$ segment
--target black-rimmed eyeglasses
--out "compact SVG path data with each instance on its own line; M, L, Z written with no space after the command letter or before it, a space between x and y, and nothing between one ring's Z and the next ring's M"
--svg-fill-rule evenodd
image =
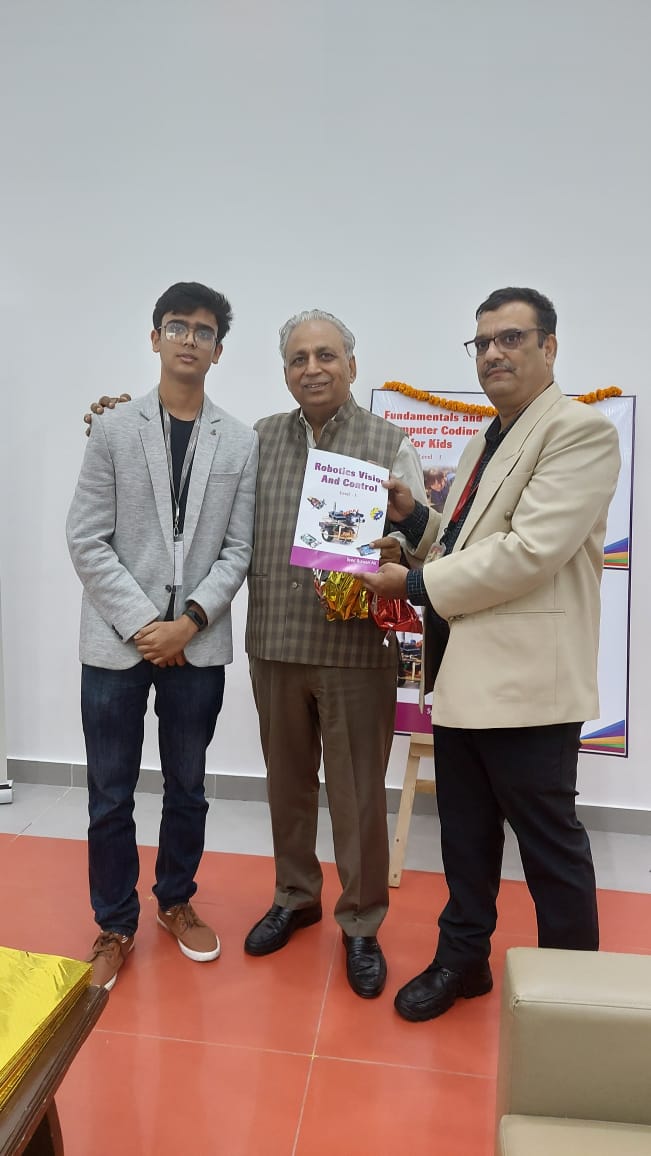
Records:
M471 358L485 357L492 342L500 352L505 353L518 349L522 345L524 337L532 332L543 333L546 337L548 332L538 326L525 329L509 328L490 336L477 337L464 343L465 350Z

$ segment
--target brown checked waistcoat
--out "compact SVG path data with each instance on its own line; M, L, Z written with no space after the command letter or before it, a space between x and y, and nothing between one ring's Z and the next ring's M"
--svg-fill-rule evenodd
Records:
M312 570L289 565L308 451L306 432L297 411L274 415L256 423L260 444L253 557L248 577L249 599L245 649L252 658L338 667L388 667L396 663L395 639L388 647L383 645L384 633L369 619L328 622L314 590ZM405 432L378 416L359 408L351 396L323 430L317 447L321 450L353 456L391 468Z

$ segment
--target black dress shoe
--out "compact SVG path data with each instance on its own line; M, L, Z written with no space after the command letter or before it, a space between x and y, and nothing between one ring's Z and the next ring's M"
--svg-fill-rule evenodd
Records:
M424 1021L438 1017L448 1010L459 997L470 998L486 994L492 989L493 983L491 971L487 960L464 970L462 974L447 969L434 960L428 968L400 989L395 997L394 1006L402 1017L411 1021Z
M355 993L363 998L374 998L380 995L386 983L387 971L386 962L381 948L375 936L349 936L343 931L343 940L347 957L347 976L349 984Z
M321 904L295 909L274 904L259 922L255 924L245 939L244 948L247 953L254 956L263 956L274 952L285 946L294 932L298 929L310 926L321 920L322 916Z

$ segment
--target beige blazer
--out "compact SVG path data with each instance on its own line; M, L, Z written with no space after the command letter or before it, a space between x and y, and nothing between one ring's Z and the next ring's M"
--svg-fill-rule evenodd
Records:
M470 511L452 553L423 566L425 583L431 604L450 624L450 637L435 684L432 717L434 723L450 727L487 728L543 725L598 718L597 665L600 613L600 590L607 511L616 486L620 460L617 430L597 409L564 397L554 383L528 407L501 443L485 470ZM442 516L434 512L416 553L422 559L444 530L485 443L481 433L466 446Z

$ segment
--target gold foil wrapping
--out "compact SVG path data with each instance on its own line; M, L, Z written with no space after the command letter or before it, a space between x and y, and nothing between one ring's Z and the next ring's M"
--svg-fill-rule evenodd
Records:
M326 611L326 617L330 622L337 619L346 620L354 617L367 618L369 613L368 593L359 578L351 574L342 572L314 570L315 587L320 600Z
M92 969L89 964L56 956L38 954L0 947L0 1109L2 1107L40 1051L49 1041L74 1003L90 982Z

